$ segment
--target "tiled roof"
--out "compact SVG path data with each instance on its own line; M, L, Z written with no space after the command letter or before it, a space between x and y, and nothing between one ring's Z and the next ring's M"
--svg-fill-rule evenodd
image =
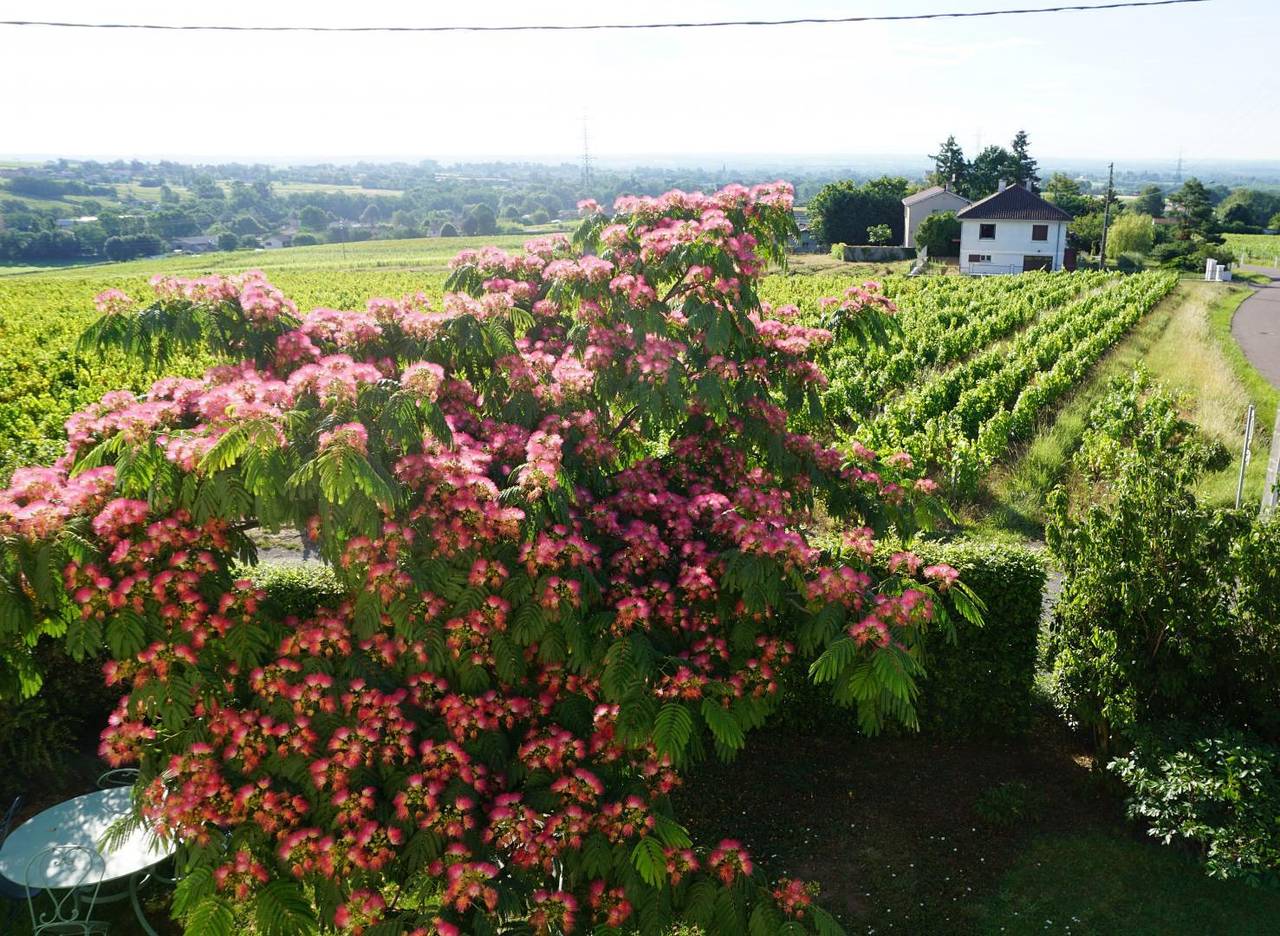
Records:
M933 186L912 194L903 199L902 202L905 206L910 206L929 199L939 194L946 192L963 201L969 201L956 193L951 192L942 186Z
M957 212L957 218L963 220L1001 220L1056 221L1071 221L1071 215L1020 185L1011 185L1006 188L969 205Z

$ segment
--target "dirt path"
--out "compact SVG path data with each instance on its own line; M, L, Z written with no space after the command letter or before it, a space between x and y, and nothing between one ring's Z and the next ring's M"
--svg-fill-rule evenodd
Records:
M1246 266L1242 269L1265 274L1272 279L1270 284L1260 288L1240 305L1232 320L1231 331L1249 361L1274 386L1280 389L1280 270Z

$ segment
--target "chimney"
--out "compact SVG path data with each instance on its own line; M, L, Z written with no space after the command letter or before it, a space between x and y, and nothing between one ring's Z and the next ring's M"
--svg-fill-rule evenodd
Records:
M1007 184L1005 179L1001 178L998 184L998 192L1002 192L1006 190Z

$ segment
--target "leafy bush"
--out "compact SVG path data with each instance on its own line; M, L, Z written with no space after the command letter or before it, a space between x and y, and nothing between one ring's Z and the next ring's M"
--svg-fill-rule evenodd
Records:
M867 229L867 243L873 245L884 245L890 243L893 237L893 232L890 226L886 224L871 225Z
M591 203L577 236L532 240L522 255L491 248L458 256L441 310L417 294L344 313L322 308L305 315L259 274L160 281L145 307L110 292L84 341L163 367L174 353L200 347L220 363L198 380L160 379L143 398L115 392L70 419L67 455L51 468L20 470L0 498L0 621L7 688L32 688L33 666L20 649L35 633L62 634L76 655L109 648L108 679L129 689L102 741L112 763L138 763L140 812L181 844L176 909L194 928L230 932L237 901L269 931L429 927L442 936L634 926L653 934L683 920L715 933L839 932L798 881L766 885L737 841L696 847L672 814L669 794L685 765L712 750L729 757L776 706L778 674L798 655L868 731L913 717L925 635L950 621L942 597L974 614L953 569L901 561L885 572L870 565L879 532L909 536L938 513L929 483L902 456L833 448L813 356L833 336L760 305L759 276L794 232L789 185L620 200L612 217ZM306 532L342 591L311 614L285 618L264 590L240 578L252 528ZM867 290L838 302L832 316L845 333L880 334L892 305ZM848 533L829 556L809 543L818 506ZM307 608L313 585L298 582L293 608Z
M929 214L920 223L915 236L917 246L927 248L928 257L953 257L959 255L959 242L961 235L961 224L952 211Z
M1280 693L1280 587L1270 562L1280 558L1280 523L1256 519L1247 512L1208 508L1198 504L1190 486L1206 467L1222 463L1223 447L1198 439L1192 426L1180 417L1177 402L1139 374L1115 383L1093 412L1075 462L1089 485L1076 504L1061 487L1051 495L1047 540L1065 573L1048 636L1056 696L1069 718L1091 729L1104 755L1116 740L1132 740L1144 726L1167 721L1218 722L1275 731Z
M1220 736L1178 741L1144 741L1128 756L1115 759L1109 766L1131 790L1127 805L1129 815L1148 824L1150 833L1167 843L1179 839L1199 848L1211 876L1274 884L1280 882L1280 749L1233 731Z

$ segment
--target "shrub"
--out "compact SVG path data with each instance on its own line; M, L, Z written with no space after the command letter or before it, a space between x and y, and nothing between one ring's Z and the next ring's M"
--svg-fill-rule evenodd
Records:
M1150 834L1167 843L1178 839L1192 844L1201 852L1209 875L1224 878L1242 878L1255 883L1280 883L1280 749L1232 731L1219 736L1178 740L1144 741L1129 755L1112 761L1109 766L1131 790L1127 804L1129 816L1147 823Z
M926 248L929 257L951 257L958 256L961 225L954 212L941 212L928 215L921 221L915 236L917 246Z
M1156 263L1177 268L1181 268L1184 259L1194 252L1194 245L1191 241L1175 239L1155 245L1150 254L1150 258Z
M237 900L274 931L293 923L359 932L379 922L446 934L636 926L652 934L681 919L718 933L838 930L797 881L766 885L737 841L696 847L672 814L669 796L684 766L710 749L729 757L776 706L777 674L797 655L869 731L895 719L911 724L924 634L949 620L941 595L971 617L974 609L953 569L901 559L885 573L869 565L878 531L908 536L938 510L906 458L833 448L813 357L832 333L773 316L756 298L760 274L794 232L789 185L622 199L611 217L590 202L574 243L561 235L530 241L524 254L469 250L456 258L442 310L415 296L371 301L364 312L298 311L262 274L161 281L145 309L109 293L85 346L120 349L157 365L198 346L220 361L201 380L160 379L143 399L117 392L69 419L68 454L51 468L19 470L0 499L0 616L8 690L35 682L21 642L36 632L65 633L73 653L109 648L108 679L130 688L102 741L110 761L140 765L139 810L180 844L179 913L230 931ZM251 528L306 532L342 590L313 614L287 619L240 570ZM876 334L892 305L866 290L828 310L834 329ZM817 505L848 533L829 557L808 542Z
M1048 637L1056 697L1070 719L1092 730L1100 752L1107 753L1115 740L1130 741L1146 726L1170 720L1223 723L1275 731L1280 692L1280 586L1269 563L1280 558L1280 523L1256 519L1247 512L1209 508L1198 504L1191 487L1204 468L1221 463L1225 450L1198 438L1192 425L1181 419L1177 402L1141 375L1115 382L1092 414L1075 461L1088 495L1076 505L1061 487L1051 495L1047 539L1065 575Z
M867 243L873 245L884 245L889 243L893 237L893 232L890 226L886 224L876 224L867 228Z
M320 242L318 237L314 234L306 232L299 232L292 237L292 246L298 247L303 246L314 246Z

